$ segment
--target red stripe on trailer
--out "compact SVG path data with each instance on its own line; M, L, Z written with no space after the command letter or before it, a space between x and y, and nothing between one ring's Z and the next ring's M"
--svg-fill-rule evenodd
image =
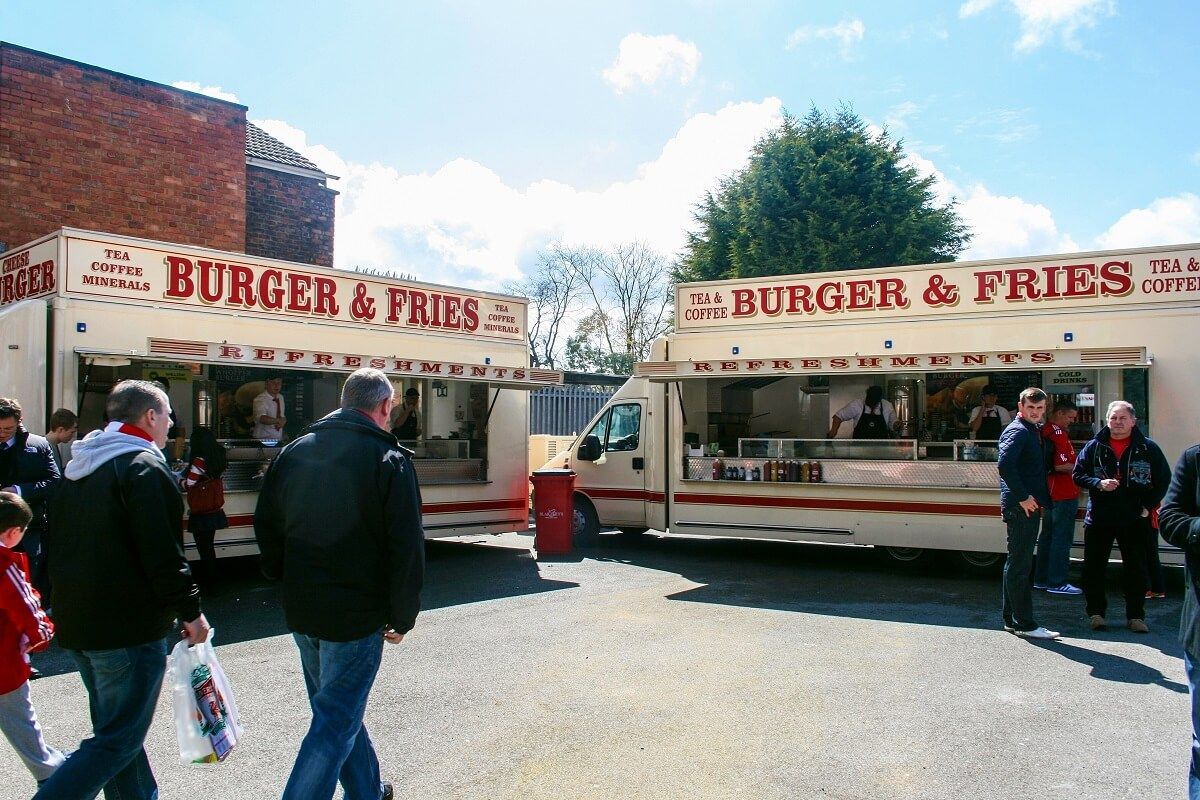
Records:
M845 510L894 513L913 513L970 516L1000 517L998 506L954 503L871 500L862 500L838 498L809 498L775 497L755 495L727 495L684 493L677 493L672 497L676 503L774 508L791 508L833 510Z

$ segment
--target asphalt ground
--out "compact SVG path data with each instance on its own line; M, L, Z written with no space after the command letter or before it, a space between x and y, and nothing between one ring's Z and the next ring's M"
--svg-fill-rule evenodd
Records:
M1149 635L1088 631L1081 599L1036 593L1038 621L1064 632L1061 642L1035 644L1000 630L998 576L972 576L939 564L900 570L869 550L760 542L605 537L601 546L569 558L539 562L530 557L531 536L515 535L430 544L424 610L413 633L399 646L387 646L366 719L387 778L405 798L1031 798L1160 798L1185 796L1190 739L1187 687L1176 637L1183 573L1169 569L1169 599L1148 602ZM165 798L278 798L309 719L297 655L284 626L277 588L258 578L252 559L227 563L225 588L205 606L248 733L225 764L180 766L166 692L146 744ZM33 697L50 743L70 747L88 733L86 694L65 653L53 650L36 660L48 677L33 683ZM33 782L9 749L0 762L0 797L31 796ZM1116 565L1110 571L1110 622L1124 618Z

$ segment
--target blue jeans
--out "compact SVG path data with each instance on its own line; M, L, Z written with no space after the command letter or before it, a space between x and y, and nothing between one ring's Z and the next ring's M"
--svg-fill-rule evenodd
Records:
M1189 687L1191 703L1191 713L1193 733L1189 777L1189 800L1200 800L1200 694L1197 689L1200 684L1200 666L1185 649L1184 656L1184 661Z
M1002 613L1005 625L1020 631L1028 631L1039 627L1033 619L1032 598L1032 568L1034 551L1042 515L1041 511L1028 515L1019 507L1012 511L1004 511L1004 518L1007 526L1008 554L1003 573L1002 596Z
M1068 582L1069 574L1070 554L1076 526L1076 517L1079 505L1078 498L1053 501L1051 509L1045 514L1037 542L1037 550L1034 582L1052 587L1060 586Z
M281 800L330 800L340 780L346 800L380 800L383 789L377 757L363 722L367 700L381 662L383 641L381 629L363 638L347 642L333 642L295 633L313 718L302 744Z
M77 663L88 695L93 732L37 792L33 800L89 800L103 790L105 800L157 800L159 793L143 745L154 714L165 670L167 647L165 640L157 640L142 645L112 650L68 651Z

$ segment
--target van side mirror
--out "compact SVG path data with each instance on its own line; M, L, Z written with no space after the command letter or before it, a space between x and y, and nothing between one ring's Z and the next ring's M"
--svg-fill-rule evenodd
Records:
M581 461L593 462L598 460L602 454L602 448L601 443L598 437L594 435L586 435L582 441L578 449L577 456Z

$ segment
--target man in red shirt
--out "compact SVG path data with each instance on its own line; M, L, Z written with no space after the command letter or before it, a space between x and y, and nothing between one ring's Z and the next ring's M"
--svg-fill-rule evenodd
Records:
M1078 412L1073 401L1065 399L1056 403L1048 422L1042 427L1042 434L1052 455L1051 471L1048 478L1052 507L1044 516L1038 540L1035 566L1034 587L1058 595L1079 595L1083 591L1068 582L1071 548L1073 544L1079 501L1079 488L1075 485L1072 474L1077 455L1068 435L1069 426L1075 422Z

